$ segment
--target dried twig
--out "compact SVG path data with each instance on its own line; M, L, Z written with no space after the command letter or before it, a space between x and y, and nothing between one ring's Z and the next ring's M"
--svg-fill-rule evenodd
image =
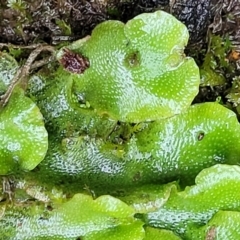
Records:
M48 63L54 59L54 55L55 51L53 47L48 45L44 45L34 44L35 45L27 46L19 46L21 48L28 48L30 49L35 47L36 48L32 51L24 65L18 69L18 70L7 90L1 97L0 95L0 103L3 107L4 106L6 105L11 95L13 90L18 83L21 83L22 87L25 88L27 87L27 82L26 78L29 74L30 70L44 65ZM51 53L51 56L39 61L34 63L34 62L37 57L42 51L47 51ZM18 46L7 44L6 46L12 46L16 47ZM0 47L4 45L5 46L5 44L0 44Z
M33 44L26 46L16 45L9 43L0 43L0 49L4 48L2 47L13 48L28 49L35 49L41 46L43 46L43 44Z

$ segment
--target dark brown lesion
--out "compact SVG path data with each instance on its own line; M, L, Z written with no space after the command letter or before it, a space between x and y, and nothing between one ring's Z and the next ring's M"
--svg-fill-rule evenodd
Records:
M84 73L85 70L90 67L89 59L80 54L74 52L66 48L62 51L64 51L64 53L60 60L59 60L65 69L73 73L77 73L80 74Z

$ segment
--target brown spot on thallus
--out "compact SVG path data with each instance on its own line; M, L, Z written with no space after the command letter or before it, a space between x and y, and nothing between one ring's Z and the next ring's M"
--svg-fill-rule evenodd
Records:
M216 227L213 226L209 228L206 234L205 240L214 240L216 236Z
M199 133L197 139L198 137L198 141L201 141L204 137L205 133L204 135L204 132L201 132Z
M48 211L52 211L53 209L53 207L49 205L48 204L47 209Z
M133 66L137 65L137 55L138 54L134 53L129 60L130 65Z
M81 74L82 73L90 66L89 60L85 57L77 53L75 53L66 48L64 49L64 53L60 60L60 62L66 70L71 71L69 72Z

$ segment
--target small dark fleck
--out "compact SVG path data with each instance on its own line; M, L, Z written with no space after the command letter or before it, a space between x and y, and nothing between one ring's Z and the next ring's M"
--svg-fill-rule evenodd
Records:
M49 205L48 204L47 209L48 211L52 211L53 209L53 207Z
M205 136L204 132L200 132L198 135L198 141L201 141L204 137Z
M141 179L141 173L139 171L137 172L136 173L133 177L133 181L136 182L140 181Z
M90 65L89 60L85 57L77 53L75 53L71 51L70 50L65 48L64 51L64 53L61 59L60 58L60 63L62 64L65 69L73 73L77 73L80 74L84 73L84 72Z
M138 51L137 51L135 52L134 52L130 54L126 57L126 59L128 66L133 67L139 66L140 64L140 55Z

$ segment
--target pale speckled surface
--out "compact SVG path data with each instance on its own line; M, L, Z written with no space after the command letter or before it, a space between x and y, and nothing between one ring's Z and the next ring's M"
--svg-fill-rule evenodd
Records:
M101 114L106 113L111 117L123 121L136 122L166 118L179 113L187 109L197 93L200 80L198 68L193 59L185 57L183 52L188 39L188 33L186 27L172 16L164 12L159 11L151 14L143 14L129 21L126 25L117 21L109 21L99 24L93 31L91 38L83 44L80 39L80 48L75 50L81 53L89 59L90 63L90 67L82 74L75 76L75 80L78 92L85 95L86 99L90 104L94 108Z
M202 169L218 163L238 164L240 161L240 126L236 117L235 113L217 103L205 103L191 106L186 112L163 121L153 123L146 129L136 135L136 140L129 143L129 149L128 153L131 160L140 161L139 154L143 153L149 157L150 164L148 166L152 175L163 177L178 176L187 180L193 178Z
M179 179L184 180L185 184L193 182L196 176L202 169L219 163L238 164L240 160L240 126L234 113L226 108L217 103L206 103L190 107L185 113L160 121L151 123L141 131L137 133L125 144L119 146L106 142L102 140L88 137L73 138L69 138L62 143L51 140L49 152L40 166L43 175L56 180L64 179L67 181L74 182L78 181L82 185L87 184L94 188L95 186L105 188L129 186L153 182L163 182ZM205 134L199 141L199 134Z
M47 130L55 136L59 135L62 137L70 135L77 131L80 134L87 134L91 136L105 136L115 127L116 121L97 115L92 109L80 107L77 96L73 94L73 82L71 74L65 71L59 69L55 73L49 76L45 73L39 73L37 80L38 80L34 85L32 82L37 77L33 78L29 87L30 91L34 98L44 117Z
M219 164L203 170L196 178L196 185L186 188L184 191L180 192L173 191L165 205L160 208L157 212L148 213L145 217L146 222L151 226L170 229L184 236L190 235L192 227L199 227L204 224L205 224L220 210L225 210L240 211L240 197L239 193L240 183L240 166L221 165ZM203 238L195 238L199 240ZM230 231L234 231L234 227L233 229Z

